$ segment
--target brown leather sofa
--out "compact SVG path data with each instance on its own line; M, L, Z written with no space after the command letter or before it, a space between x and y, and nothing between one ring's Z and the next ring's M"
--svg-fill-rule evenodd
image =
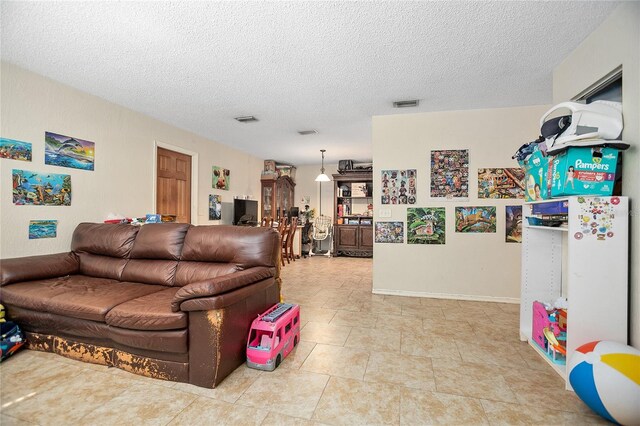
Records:
M0 300L7 309L7 314L25 330L29 348L55 353L82 361L117 367L137 374L212 388L245 361L246 340L252 319L280 300L279 262L280 248L278 233L272 229L228 226L193 226L186 224L151 224L143 226L81 223L73 234L71 252L2 260L0 266Z

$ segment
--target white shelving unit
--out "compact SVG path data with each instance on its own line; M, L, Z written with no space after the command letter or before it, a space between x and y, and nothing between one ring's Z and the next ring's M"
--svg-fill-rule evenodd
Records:
M568 227L529 226L525 219L523 230L520 324L520 339L527 342L566 380L566 368L551 361L532 339L532 305L533 301L552 302L561 296L567 297L569 305L567 316L567 361L571 357L576 348L591 341L606 340L627 344L628 251L628 197L568 197ZM558 200L548 200L525 204L523 211L524 216L531 216L534 204L552 203ZM567 379L566 388L571 389Z

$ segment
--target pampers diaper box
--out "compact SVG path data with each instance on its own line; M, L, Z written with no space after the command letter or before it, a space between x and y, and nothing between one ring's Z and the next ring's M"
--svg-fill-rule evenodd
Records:
M551 187L552 177L551 173L552 169L550 162L553 157L548 157L536 147L533 153L525 160L519 163L525 173L525 178L524 182L525 188L525 201L529 202L543 200L551 198Z
M618 150L606 147L574 147L552 158L552 176L551 197L557 197L573 195L595 195L608 196L612 194L615 181L615 177L618 154Z

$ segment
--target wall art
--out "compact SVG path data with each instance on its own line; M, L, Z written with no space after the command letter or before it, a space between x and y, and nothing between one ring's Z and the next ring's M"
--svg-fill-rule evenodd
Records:
M505 199L524 199L524 171L520 168L480 168L478 171L478 198Z
M473 207L455 207L455 224L456 232L465 233L496 233L496 206L475 206Z
M209 220L221 220L221 195L209 195Z
M515 206L505 206L506 215L505 228L505 241L508 243L522 243L522 205L517 205Z
M457 198L468 198L469 194L468 190L469 176L468 166L469 162L469 150L435 150L431 152L431 197L436 198L444 198L448 199Z
M407 208L407 244L445 244L446 230L446 212L444 207L431 207L427 208Z
M95 144L96 143L50 132L45 132L45 164L64 167L94 171Z
M375 243L404 243L404 223L400 221L396 221L392 222L375 222Z
M382 204L415 204L417 193L417 169L409 169L405 170L381 170Z
M12 170L13 190L13 203L17 205L37 205L60 206L70 206L72 197L71 188L71 176L64 174L42 173L14 169Z
M0 138L0 158L17 160L24 161L32 161L32 145L31 143L14 140L5 138Z
M230 184L230 171L227 169L221 168L217 166L212 166L212 188L217 189L225 190L229 190Z
M574 238L578 240L585 238L594 238L598 241L604 241L608 239L614 238L614 206L620 204L620 198L616 196L612 197L584 197L580 196L578 199L580 210L577 215L580 230L574 234Z
M58 220L31 220L29 223L29 239L56 238L57 236L57 228Z

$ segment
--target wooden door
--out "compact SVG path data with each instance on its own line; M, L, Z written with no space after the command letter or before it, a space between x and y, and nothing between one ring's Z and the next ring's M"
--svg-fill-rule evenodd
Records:
M176 215L176 221L182 223L191 223L191 156L179 153L162 148L157 148L157 191L156 214L163 214Z

